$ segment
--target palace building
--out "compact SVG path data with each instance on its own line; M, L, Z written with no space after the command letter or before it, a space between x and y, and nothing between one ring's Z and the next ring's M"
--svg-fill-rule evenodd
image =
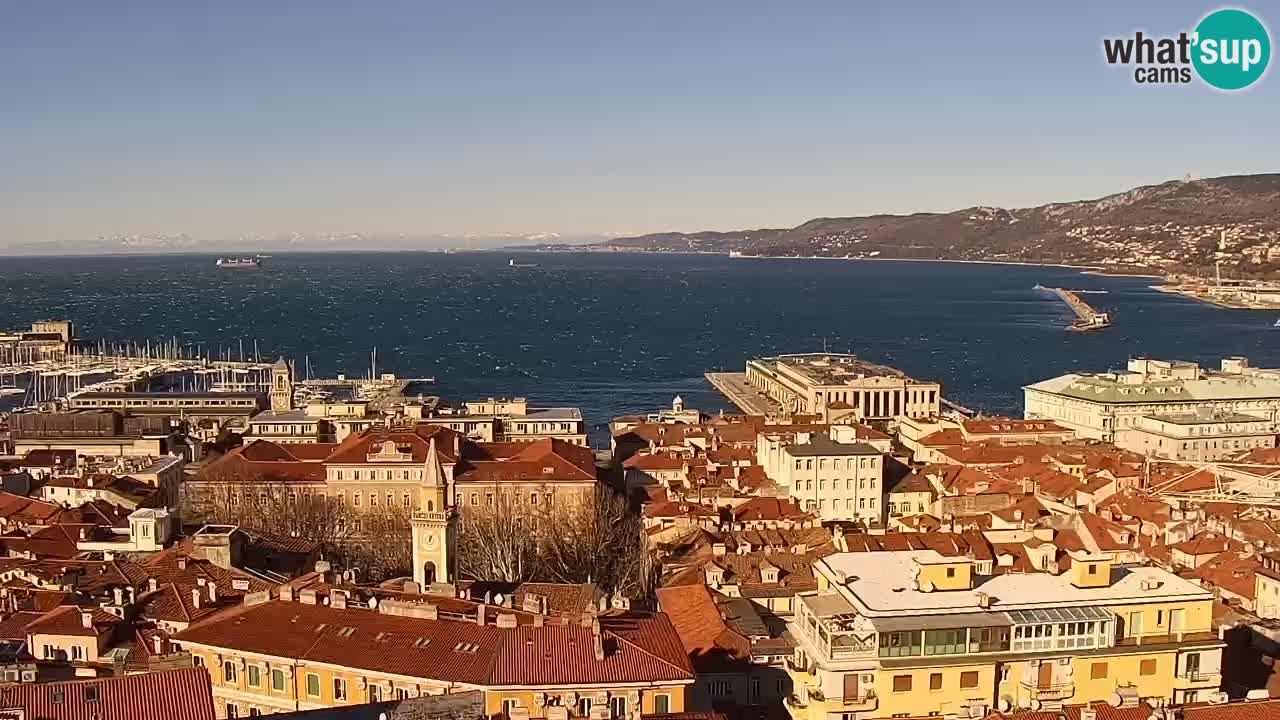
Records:
M852 355L823 353L773 356L749 360L746 366L746 382L789 412L826 416L829 411L852 411L857 420L886 420L901 416L916 418L938 416L941 400L941 389L938 383L915 380L894 368L869 362Z
M356 511L395 507L412 512L415 580L424 586L452 580L451 552L456 514L470 507L482 512L504 503L538 512L561 504L587 501L598 488L594 455L591 449L557 439L502 443L475 442L448 428L423 422L408 426L370 428L339 443L281 444L259 440L232 451L208 465L185 485L195 504L222 498L233 504L253 501L266 489L284 488L289 502L333 502Z

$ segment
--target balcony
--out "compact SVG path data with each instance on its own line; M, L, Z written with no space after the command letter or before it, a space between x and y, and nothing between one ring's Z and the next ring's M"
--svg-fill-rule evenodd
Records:
M1041 702L1065 700L1073 696L1075 688L1073 682L1060 682L1045 686L1035 683L1021 682L1022 686L1029 691L1031 697Z
M862 711L875 710L878 706L878 702L875 690L869 689L856 696L843 698L841 703L842 707L832 712L846 711Z
M1204 670L1192 670L1188 671L1184 670L1177 675L1178 685L1181 687L1192 686L1204 688L1217 687L1222 684L1222 674L1219 672L1212 672Z

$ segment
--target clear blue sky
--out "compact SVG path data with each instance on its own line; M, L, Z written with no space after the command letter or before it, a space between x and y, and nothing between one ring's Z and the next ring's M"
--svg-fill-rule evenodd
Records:
M6 4L0 28L0 244L117 234L186 232L198 237L290 231L529 232L591 233L793 225L815 216L949 209L978 204L1018 206L1104 194L1193 172L1202 176L1280 171L1280 80L1275 71L1247 93L1226 96L1199 86L1138 87L1129 71L1102 63L1102 37L1184 30L1217 5L1180 2L777 2L737 1L573 2L75 2L33 0ZM1280 8L1255 6L1276 36Z

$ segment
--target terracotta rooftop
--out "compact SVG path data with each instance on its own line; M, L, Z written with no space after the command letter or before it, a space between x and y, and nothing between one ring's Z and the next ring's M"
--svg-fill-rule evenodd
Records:
M360 609L340 609L297 602L272 601L261 604L236 608L192 626L174 637L175 642L304 660L434 680L482 685L565 685L602 682L692 681L692 670L673 627L664 615L638 616L601 616L598 620L605 652L603 661L593 655L593 629L579 624L548 624L541 627L522 625L510 630L468 621L407 617Z
M105 717L114 720L152 720L163 717L167 720L215 720L210 673L202 668L184 669L113 677L101 679L0 686L0 708L22 708L29 720L98 720Z

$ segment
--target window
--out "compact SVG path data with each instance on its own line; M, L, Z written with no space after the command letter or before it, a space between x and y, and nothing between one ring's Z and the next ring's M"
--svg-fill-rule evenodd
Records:
M83 660L85 655L83 647L78 645L73 645L71 648L72 652L71 654L72 660Z
M237 680L237 671L235 663L231 659L223 662L224 678L224 682L231 683L235 683Z
M230 718L238 718L238 706L233 703L226 703L226 710L225 717Z
M960 687L963 689L969 689L978 687L979 681L979 673L976 671L966 671L961 673L960 680Z
M666 714L670 712L670 696L665 694L658 694L654 696L654 710L655 714Z
M716 680L708 682L708 692L713 697L727 697L732 694L732 690L730 682L726 680Z
M1157 670L1157 660L1153 658L1151 659L1145 659L1140 662L1140 675L1145 676L1151 676L1156 674Z
M271 678L271 689L274 691L281 692L285 690L285 676L283 670L277 669L273 669L270 674Z
M193 666L198 667L204 667L205 665L204 658L199 655L193 655Z
M627 711L627 705L625 696L615 696L610 698L610 703L611 717L618 720L626 717Z
M320 697L320 687L319 676L314 673L308 673L306 676L306 692L309 697Z
M247 677L249 686L254 688L261 687L261 668L256 665L249 665L247 668Z
M1158 610L1157 613L1156 625L1160 626L1164 624L1164 610Z
M473 506L477 506L479 503L479 497L478 493L472 492L470 498L470 504Z
M333 683L333 694L334 700L346 700L347 696L346 687L346 681L341 678L334 678Z
M361 501L362 493L358 492L354 492L352 496L352 503L354 507L361 507Z
M536 492L530 494L530 505L538 505L538 495Z
M930 690L936 691L937 690L941 690L943 686L943 677L942 673L932 673L930 676Z
M590 697L581 697L578 702L578 713L580 717L589 717L592 704L592 701Z
M761 679L757 676L752 676L750 679L749 689L750 697L750 702L753 704L760 704L761 700Z
M373 703L382 701L381 686L372 683L367 686L368 702Z
M1106 679L1108 676L1108 664L1105 662L1096 662L1091 665L1090 674L1091 679L1097 680L1100 679Z
M893 692L910 692L912 688L912 675L896 675L893 679Z
M955 567L946 567L946 576L949 578L955 578Z
M248 713L250 717L257 717L261 716L261 711L255 707L251 707Z
M1087 573L1090 575L1097 575L1097 568L1096 564L1089 564L1087 567Z

